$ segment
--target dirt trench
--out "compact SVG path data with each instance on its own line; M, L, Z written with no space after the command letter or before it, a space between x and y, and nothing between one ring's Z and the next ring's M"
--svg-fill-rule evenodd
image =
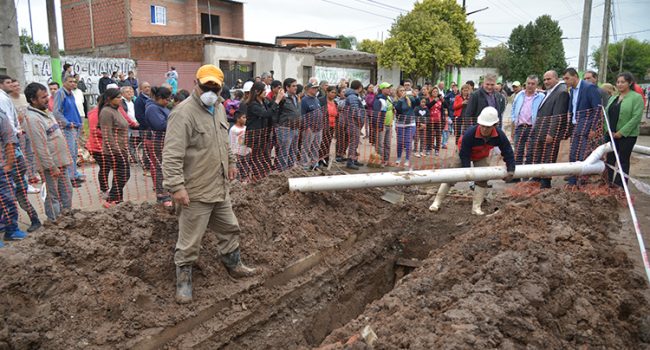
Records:
M372 347L381 349L480 348L544 348L544 343L563 348L646 348L650 337L647 301L642 297L648 288L627 257L607 238L619 222L616 201L562 192L548 192L529 199L493 198L483 208L490 212L501 209L487 220L469 216L468 194L452 195L441 214L429 214L430 197L423 188L404 188L406 201L395 206L380 200L381 190L302 194L288 192L285 173L253 185L232 188L233 205L243 231L242 250L244 261L263 270L259 277L240 281L230 280L215 254L216 241L207 233L194 277L194 302L186 307L174 303L174 269L172 257L177 227L174 217L148 204L126 204L103 212L74 212L56 226L33 235L26 241L12 244L0 257L6 271L0 278L0 312L0 348L21 349L47 348L142 349L256 349L371 348L358 332L369 325L379 337Z

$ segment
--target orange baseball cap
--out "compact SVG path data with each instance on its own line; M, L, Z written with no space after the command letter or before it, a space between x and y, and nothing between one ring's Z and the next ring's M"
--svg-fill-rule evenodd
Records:
M198 81L202 84L204 84L208 82L212 82L216 83L221 86L223 85L224 74L221 69L212 64L208 64L202 66L197 70L196 77Z

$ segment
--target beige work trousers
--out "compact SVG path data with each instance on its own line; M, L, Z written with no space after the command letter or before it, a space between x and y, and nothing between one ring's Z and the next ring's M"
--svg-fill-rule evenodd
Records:
M489 161L490 157L487 157L477 161L472 161L473 167L485 167L490 166ZM453 161L449 164L448 168L461 168L462 164L461 160L459 156L455 156ZM478 181L474 183L477 184L475 185L481 187L485 188L488 186L486 181ZM450 186L454 186L456 184L454 183L449 183Z
M231 253L239 247L239 242L240 228L236 217L233 211L230 199L222 202L210 203L191 201L188 207L177 205L176 207L179 225L179 233L175 251L174 261L177 266L193 264L198 258L202 239L204 234L208 228L215 233L218 240L217 248L220 255Z

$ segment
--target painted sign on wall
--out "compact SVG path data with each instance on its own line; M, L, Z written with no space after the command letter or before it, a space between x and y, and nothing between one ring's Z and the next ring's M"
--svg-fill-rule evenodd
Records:
M101 76L101 72L105 71L110 74L115 71L121 71L125 73L131 70L135 70L135 61L123 58L107 58L95 57L73 56L61 56L61 65L68 63L73 66L73 72L79 74L87 88L86 95L92 96L91 104L93 104L95 97L99 94L98 83ZM33 82L38 82L46 85L50 80L52 72L50 59L49 56L23 54L23 59L26 83Z
M370 70L347 68L333 67L315 66L315 75L319 81L325 80L331 85L337 85L343 78L349 82L355 80L360 80L365 87L370 83Z

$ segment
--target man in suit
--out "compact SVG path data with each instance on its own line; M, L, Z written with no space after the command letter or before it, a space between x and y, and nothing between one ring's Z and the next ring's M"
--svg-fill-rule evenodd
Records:
M601 96L597 86L584 80L580 80L577 71L573 68L566 68L563 74L563 78L568 88L570 89L569 111L571 114L571 121L572 135L570 151L570 161L572 162L584 160L587 154L588 140L593 137L602 115L600 107L602 103ZM577 179L574 175L568 178L569 187L577 185Z
M598 73L592 70L589 70L584 73L583 79L597 86L598 86ZM599 87L598 89L601 96L603 106L607 106L610 96L608 92L602 88Z
M538 108L537 117L531 138L532 147L528 147L528 154L527 158L532 164L555 163L557 160L559 148L561 140L568 137L568 123L569 95L565 83L559 79L558 73L553 70L549 70L543 76L543 81L546 91L545 96ZM551 178L535 178L532 180L540 182L542 188L551 188Z
M502 112L504 109L499 102L499 99L495 96L499 94L495 90L497 78L495 74L489 73L485 75L483 86L471 94L463 115L462 122L463 123L460 135L472 126L476 124L477 118L483 109L489 106L493 107L497 110L499 122L497 127L502 128Z

